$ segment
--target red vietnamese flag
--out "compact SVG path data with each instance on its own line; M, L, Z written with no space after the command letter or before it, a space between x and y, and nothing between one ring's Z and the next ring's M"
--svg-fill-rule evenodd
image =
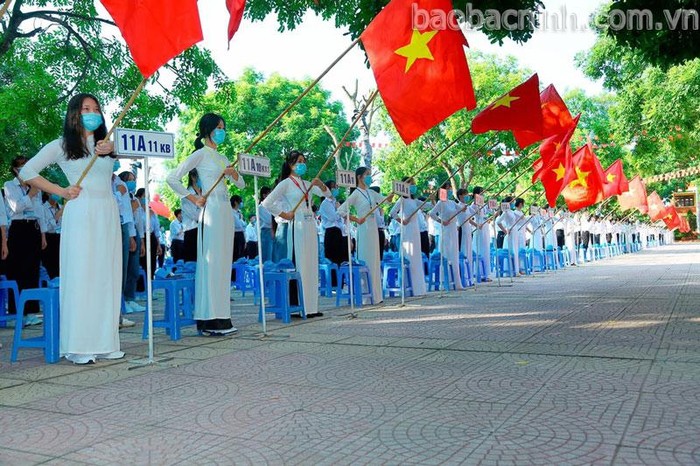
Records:
M668 206L666 213L667 215L663 219L663 220L667 227L669 231L672 231L683 226L680 218L675 207L673 206Z
M228 34L228 42L230 43L234 35L238 30L240 26L242 19L245 7L246 0L226 0L226 6L230 16L227 30Z
M532 180L533 184L541 177L542 171L546 168L550 168L550 165L555 165L554 168L558 166L556 163L561 161L562 151L568 147L576 129L579 120L581 115L579 114L572 122L570 126L564 131L548 138L540 145L540 158L532 165L535 171Z
M589 145L585 145L573 155L573 164L575 172L573 179L563 190L562 194L570 211L574 212L586 207L596 204L602 198L603 188L603 177L596 157L590 149Z
M563 190L572 180L575 173L572 161L572 155L570 145L568 142L562 144L550 161L548 167L542 167L537 174L545 190L545 194L550 207L556 207L556 200Z
M644 183L638 175L629 182L629 190L618 196L618 201L622 210L636 209L643 214L648 213L647 195Z
M605 182L603 186L604 190L604 198L606 199L615 195L620 195L623 193L628 191L629 187L629 183L624 174L622 163L621 159L618 159L605 170Z
M368 57L380 93L388 113L403 141L408 144L462 108L473 109L477 105L464 49L466 41L461 31L448 28L433 31L428 24L421 29L413 29L413 7L433 12L440 10L446 15L453 9L451 0L392 0L373 20L360 37Z
M566 105L554 86L550 85L542 91L540 95L542 116L542 129L541 133L534 131L514 131L513 134L519 146L524 148L534 143L566 131L573 123L573 118Z
M180 0L176 2L169 0L100 0L120 30L131 52L132 58L144 77L150 77L163 65L186 49L203 39L198 9L196 0Z
M682 216L680 217L681 223L681 225L679 229L682 233L689 233L691 230L689 223L689 222L686 216Z
M540 134L542 130L542 115L540 99L538 74L534 74L531 78L496 100L478 114L472 121L472 131L477 135L491 130L530 131Z
M647 199L648 209L648 214L652 221L657 221L663 219L667 215L667 211L666 207L657 192L653 192L653 193L649 195Z

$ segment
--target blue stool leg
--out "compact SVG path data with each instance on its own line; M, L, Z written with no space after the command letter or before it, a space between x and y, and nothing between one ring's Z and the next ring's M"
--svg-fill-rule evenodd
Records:
M21 335L23 327L23 319L24 315L25 299L20 295L19 301L16 304L16 319L14 335L13 340L13 347L11 353L11 362L16 362L21 341Z
M59 330L59 294L57 289L51 295L49 304L44 311L44 321L43 321L45 341L45 359L47 363L57 363L60 358L59 341L60 343Z

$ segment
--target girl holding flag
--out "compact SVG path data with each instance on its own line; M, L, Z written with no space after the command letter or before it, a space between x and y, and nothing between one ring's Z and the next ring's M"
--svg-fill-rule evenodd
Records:
M312 195L328 198L332 193L317 177L310 183L301 178L307 173L306 157L300 152L292 150L287 156L283 164L278 183L262 204L271 214L290 223L279 223L276 235L276 254L293 261L301 275L304 311L307 317L322 316L318 309L318 240L316 220L312 208ZM298 206L295 211L293 206Z
M369 188L372 178L368 167L361 167L355 170L356 175L357 187L339 208L337 213L342 217L346 217L351 206L355 208L355 215L350 214L350 220L358 224L357 233L357 259L366 263L371 275L374 305L383 301L382 292L379 233L375 214L366 216L373 208L384 201L384 197L380 194ZM390 195L389 202L394 195Z
M393 207L390 212L390 216L398 222L404 225L402 248L403 247L405 256L409 259L411 274L413 292L414 296L422 296L427 293L423 266L421 246L421 238L417 217L421 212L417 212L421 203L413 197L417 192L417 187L413 178L404 178L403 182L410 184L411 198L401 198Z
M194 194L183 185L182 178L196 168L202 191L207 192L214 184L222 172L239 188L245 188L245 183L237 171L230 166L226 157L218 152L216 147L225 141L225 123L222 117L216 114L210 113L204 115L199 122L199 131L194 144L196 150L166 177L168 184L180 196L187 199L203 209L202 217L198 227L197 245L198 249L195 283L195 306L194 315L199 331L209 335L222 335L236 332L231 320L230 297L231 258L233 253L234 222L227 189L225 184L219 182L207 198Z
M459 256L460 248L458 234L457 215L465 210L467 206L459 207L453 200L445 199L440 199L433 209L429 213L430 217L441 225L441 235L439 241L439 249L441 260L447 260L452 266L455 286L457 290L463 290L459 264ZM451 189L451 183L448 181L440 188L446 192ZM447 272L441 270L441 273L449 273Z

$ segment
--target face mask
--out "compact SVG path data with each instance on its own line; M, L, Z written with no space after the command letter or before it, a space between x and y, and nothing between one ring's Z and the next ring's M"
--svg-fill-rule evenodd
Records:
M510 207L511 207L512 210L515 210L516 206L516 204L515 203L511 203Z
M417 192L417 186L415 185L411 185L410 188L410 194L415 195Z
M128 190L128 191L132 193L135 192L136 188L136 181L126 181L125 183Z
M244 208L244 204L242 201L239 205L239 210L240 210Z
M366 185L369 186L372 184L372 176L370 175L366 175L364 179Z
M302 176L306 174L307 170L307 165L304 163L299 163L295 165L294 169L295 173L299 176Z
M332 196L335 198L337 198L339 194L339 189L337 188L333 188L331 191Z
M56 202L59 202L61 198L61 197L55 194L51 194L50 197L50 198Z
M82 125L85 129L89 131L93 131L100 127L103 122L102 114L97 113L81 113L81 119Z
M223 143L225 140L226 134L224 129L217 128L212 132L211 139L214 143L218 145Z
M142 206L145 207L145 202L146 204L145 198L141 199L139 201Z
M472 196L468 195L463 199L465 199L464 202L467 203L472 201Z
M119 170L120 168L120 164L119 160L115 160L113 166L113 172L115 172Z
M198 187L201 191L202 187L201 182L198 178L195 183L196 187Z

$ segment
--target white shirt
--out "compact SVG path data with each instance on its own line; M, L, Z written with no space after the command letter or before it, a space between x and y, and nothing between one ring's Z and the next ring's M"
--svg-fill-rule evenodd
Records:
M134 223L133 211L131 205L131 198L125 183L117 176L113 176L112 183L113 192L118 206L121 223L123 225L127 224L129 236L134 237L136 236L136 231ZM123 194L119 191L118 187L123 187L125 193Z
M245 232L246 228L246 224L243 219L241 212L235 209L232 209L234 221L234 231L238 233L239 232Z
M60 229L60 221L56 219L56 215L60 210L58 206L54 207L47 201L42 205L42 211L44 216L44 220L46 227L46 233L57 233Z
M272 216L268 210L260 204L258 211L258 220L260 223L260 229L266 229L264 228L270 229L271 227Z
M324 231L327 229L336 227L342 230L344 227L344 222L342 217L338 214L336 206L336 200L333 198L327 198L322 201L319 210L321 221L321 225Z
M4 196L0 195L0 226L8 226L9 224L7 209L5 203Z
M197 228L201 211L201 208L185 197L181 197L182 222L183 230L188 231ZM197 195L196 191L192 188L188 188L188 193L190 194Z
M4 187L5 197L9 220L37 220L39 224L41 232L46 232L46 227L42 210L42 194L39 190L31 199L28 195L30 188L21 186L17 178L12 180L5 182Z
M170 223L170 236L171 240L184 240L184 230L182 222L176 218Z
M245 229L245 238L246 242L257 242L258 240L257 236L257 232L255 224L251 223L248 223Z

